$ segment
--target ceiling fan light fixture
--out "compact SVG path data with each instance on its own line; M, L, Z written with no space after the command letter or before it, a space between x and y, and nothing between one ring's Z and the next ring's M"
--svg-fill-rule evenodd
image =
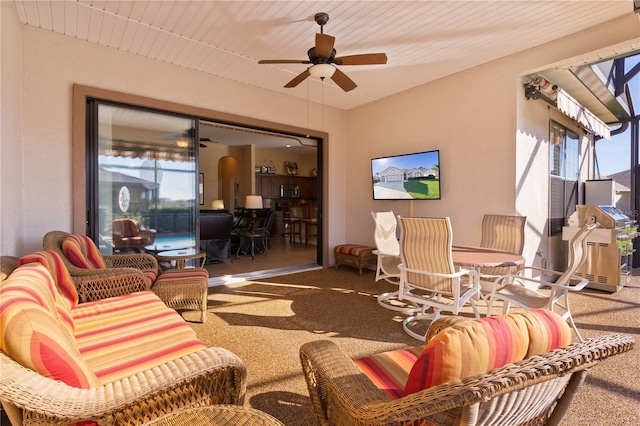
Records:
M322 64L317 64L310 67L309 70L310 75L316 78L320 79L331 78L337 69L332 64L320 63Z
M177 146L181 148L187 148L189 144L189 143L187 140L183 139L177 139L176 142Z

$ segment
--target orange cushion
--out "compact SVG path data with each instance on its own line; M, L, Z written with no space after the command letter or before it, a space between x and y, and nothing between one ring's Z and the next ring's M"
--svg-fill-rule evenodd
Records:
M539 309L520 313L486 318L461 323L445 329L428 342L412 368L404 391L406 395L444 383L462 379L487 372L536 354L544 353L571 343L571 331L567 323L559 315L546 310Z
M63 253L74 266L84 269L102 269L106 268L103 258L94 242L89 237L81 235L69 235L63 240L62 247Z
M562 319L560 315L544 309L537 309L523 312L517 316L526 324L528 330L530 343L526 354L524 358L528 358L535 355L539 355L568 345L572 342L572 331L566 321Z
M64 382L70 386L80 388L88 388L101 385L99 381L81 357L72 334L56 316L55 299L56 290L52 293L51 288L53 281L48 271L44 266L32 263L18 268L9 278L0 284L0 348L18 363L46 377Z

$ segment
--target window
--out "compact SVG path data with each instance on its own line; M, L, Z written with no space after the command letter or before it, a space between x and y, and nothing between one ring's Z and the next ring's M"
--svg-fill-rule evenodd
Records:
M578 188L580 143L577 133L552 120L550 126L550 173L549 228L550 236L561 234L563 226L567 224L568 217L575 211L578 200Z
M89 228L95 241L99 241L100 251L106 254L117 252L149 252L192 247L196 246L196 220L197 198L196 190L197 172L194 131L196 123L193 118L93 101L88 102L88 128L94 130L88 140L88 151L97 153L88 170L90 183L87 196L91 201Z

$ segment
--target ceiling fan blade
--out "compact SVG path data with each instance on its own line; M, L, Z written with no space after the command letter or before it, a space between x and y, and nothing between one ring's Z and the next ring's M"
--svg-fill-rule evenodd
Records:
M261 60L257 62L260 64L305 64L311 63L310 61L306 60Z
M337 68L331 78L336 84L346 92L350 91L356 88L357 86L348 76Z
M327 34L321 33L316 33L316 40L315 51L316 55L320 56L324 58L329 58L332 54L335 41L335 37Z
M364 65L383 64L387 64L387 57L385 53L372 53L370 54L365 54L351 55L335 58L335 63L338 65Z
M303 72L297 76L284 86L284 87L288 88L292 88L296 86L306 79L306 78L310 76L308 69Z

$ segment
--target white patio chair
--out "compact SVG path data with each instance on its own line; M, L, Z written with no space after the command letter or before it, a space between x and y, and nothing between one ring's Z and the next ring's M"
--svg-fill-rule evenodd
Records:
M397 222L396 217L393 211L387 211L385 212L371 212L376 225L374 235L376 249L373 253L377 255L376 281L384 280L395 285L399 285L400 279L400 271L397 265L401 262L400 251L400 246L396 235ZM416 305L411 305L398 301L398 291L394 291L381 294L377 297L378 303L383 307L391 310L403 312L416 312Z
M505 215L485 214L482 223L482 236L480 246L486 248L522 255L524 247L526 216L513 216ZM493 287L493 281L503 275L516 273L519 267L482 267L478 269L480 277L480 291L479 296L483 299L488 302L488 297Z
M487 316L491 316L493 304L498 300L503 300L503 314L507 314L511 303L527 309L545 308L558 313L571 325L578 338L582 341L583 339L574 322L571 314L569 302L569 293L582 290L588 283L588 279L575 275L577 269L585 262L587 255L587 238L592 231L600 225L596 221L585 225L569 242L569 259L567 268L565 272L560 272L534 267L527 267L520 269L517 273L505 275L494 282L492 290L489 296ZM533 271L539 274L538 278L529 277L524 275ZM528 284L537 284L538 290L525 286ZM551 276L547 281L544 276Z
M401 231L400 248L402 263L398 266L401 272L398 299L407 301L421 307L420 312L403 320L403 329L412 337L424 341L426 336L417 333L410 327L413 322L424 320L433 321L441 316L441 311L446 311L458 315L464 305L469 301L478 319L479 315L474 299L479 291L479 282L478 273L474 270L460 269L456 271L452 259L452 230L449 218L411 218L398 216ZM426 312L432 310L431 314Z

